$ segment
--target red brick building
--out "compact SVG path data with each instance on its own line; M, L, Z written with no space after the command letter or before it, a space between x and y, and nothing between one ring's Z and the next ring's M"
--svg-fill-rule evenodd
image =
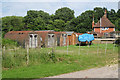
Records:
M107 17L107 11L105 9L105 13L102 17L101 19L100 17L100 19L95 25L94 20L94 16L93 19L92 26L93 32L95 32L96 33L98 37L102 37L109 34L111 32L115 31L115 26Z

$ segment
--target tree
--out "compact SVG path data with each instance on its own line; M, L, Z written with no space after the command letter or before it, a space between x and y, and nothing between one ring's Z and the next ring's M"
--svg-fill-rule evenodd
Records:
M76 31L76 28L75 28L80 22L78 18L73 18L72 20L68 21L67 21L65 25L66 25L65 28L66 31Z
M53 23L53 24L56 29L61 29L59 30L63 31L65 27L65 22L62 20L60 20L56 19Z
M94 11L90 10L84 12L76 18L72 19L71 21L67 22L66 29L67 27L67 30L78 32L84 32L85 33L87 31L91 31L92 29L92 20Z
M104 15L105 9L104 7L103 9L100 7L96 7L94 8L94 12L95 22L96 22Z
M24 26L23 17L17 16L5 16L7 17L3 17L2 20L2 26L3 36L6 32L11 31L17 31L24 30Z
M118 9L117 13L117 17L120 18L120 9Z
M115 21L116 31L120 31L120 18L119 18Z
M44 20L42 18L38 17L39 18L33 18L32 22L31 22L27 25L27 29L28 28L32 30L46 30L44 29L48 30L44 27L46 27L45 24Z
M110 21L114 24L115 24L116 28L116 30L119 30L120 32L120 8L116 13L114 9L111 9L109 12L106 8L96 7L95 6L94 10L88 10L84 12L80 15L76 17L74 17L74 11L69 8L65 7L64 7L62 8L61 8L55 11L55 14L49 15L48 13L41 10L40 11L32 10L27 11L27 15L23 17L17 16L7 16L2 18L2 27L3 27L2 29L3 33L2 31L3 36L6 32L10 31L25 30L47 30L64 31L73 31L81 33L85 33L86 31L90 31L92 30L92 26L93 14L94 16L95 23L99 21L97 20L101 20L100 19L104 14L105 10L107 10L107 16Z
M49 23L50 17L51 16L47 13L41 10L39 11L33 10L29 10L28 12L27 10L27 14L24 18L24 21L27 28L27 29L30 28L32 30L43 30L47 29L47 26L45 26Z
M55 19L60 19L66 22L69 21L74 18L74 11L69 8L65 7L64 7L62 8L61 8L57 10L56 9L55 15Z
M116 15L117 15L114 9L111 9L111 11L108 11L108 18L111 22L115 24L115 20L117 19Z

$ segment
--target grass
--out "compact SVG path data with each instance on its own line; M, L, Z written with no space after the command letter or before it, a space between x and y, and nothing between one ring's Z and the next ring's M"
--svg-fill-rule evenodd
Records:
M51 55L51 52L49 55L48 53L52 51L52 48L48 48L36 49L30 49L29 52L30 57L30 61L29 65L26 65L26 58L24 58L26 53L26 50L24 49L19 49L15 51L13 50L6 50L4 54L9 54L9 56L7 58L11 56L10 61L12 61L14 62L9 65L4 66L3 70L3 74L2 77L5 78L39 78L51 76L58 75L60 74L72 72L82 70L88 69L96 67L100 67L111 64L117 64L118 54L118 49L117 47L113 47L113 44L107 44L107 48L106 53L105 55L105 50L106 44L102 44L96 45L98 44L94 44L89 47L87 46L81 46L79 49L79 46L74 46L72 45L68 47L68 55L67 52L67 47L56 47L55 49L55 53ZM16 54L20 54L19 55L18 57L14 57L12 56ZM5 64L7 60L8 59L4 59L3 62ZM14 64L13 65L11 68L10 65L12 64ZM14 65L15 64L16 62L16 65ZM99 46L99 50L98 48ZM97 52L98 50L98 54Z

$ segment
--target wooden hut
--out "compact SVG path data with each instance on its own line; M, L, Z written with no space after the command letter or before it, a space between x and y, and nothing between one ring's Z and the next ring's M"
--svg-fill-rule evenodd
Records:
M11 31L7 33L6 33L4 37L4 38L14 40L18 42L19 44L25 48L28 44L29 46L29 48L34 48L41 47L41 41L38 39L42 37L35 32L33 31Z
M64 32L54 32L57 38L57 46L67 46L67 34Z
M56 46L56 34L55 36L54 31L49 31L51 30L45 31L47 30L43 31L35 31L37 34L41 36L40 41L41 39L41 47L52 47Z
M69 43L67 44L71 45L75 45L76 43L76 35L73 31L69 32L68 31L66 32L68 39Z

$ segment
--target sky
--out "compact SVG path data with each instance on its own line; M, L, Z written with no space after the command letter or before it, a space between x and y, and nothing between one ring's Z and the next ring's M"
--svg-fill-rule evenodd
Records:
M76 17L80 15L83 12L87 10L92 10L96 7L102 7L102 8L104 7L108 9L109 10L113 9L117 11L118 9L118 1L120 0L84 0L84 3L83 0L0 0L1 4L0 2L0 13L1 11L0 15L2 15L2 17L7 16L24 16L26 15L28 10L42 10L50 14L50 15L55 13L56 10L63 7L67 7L73 10L74 10L75 14Z

